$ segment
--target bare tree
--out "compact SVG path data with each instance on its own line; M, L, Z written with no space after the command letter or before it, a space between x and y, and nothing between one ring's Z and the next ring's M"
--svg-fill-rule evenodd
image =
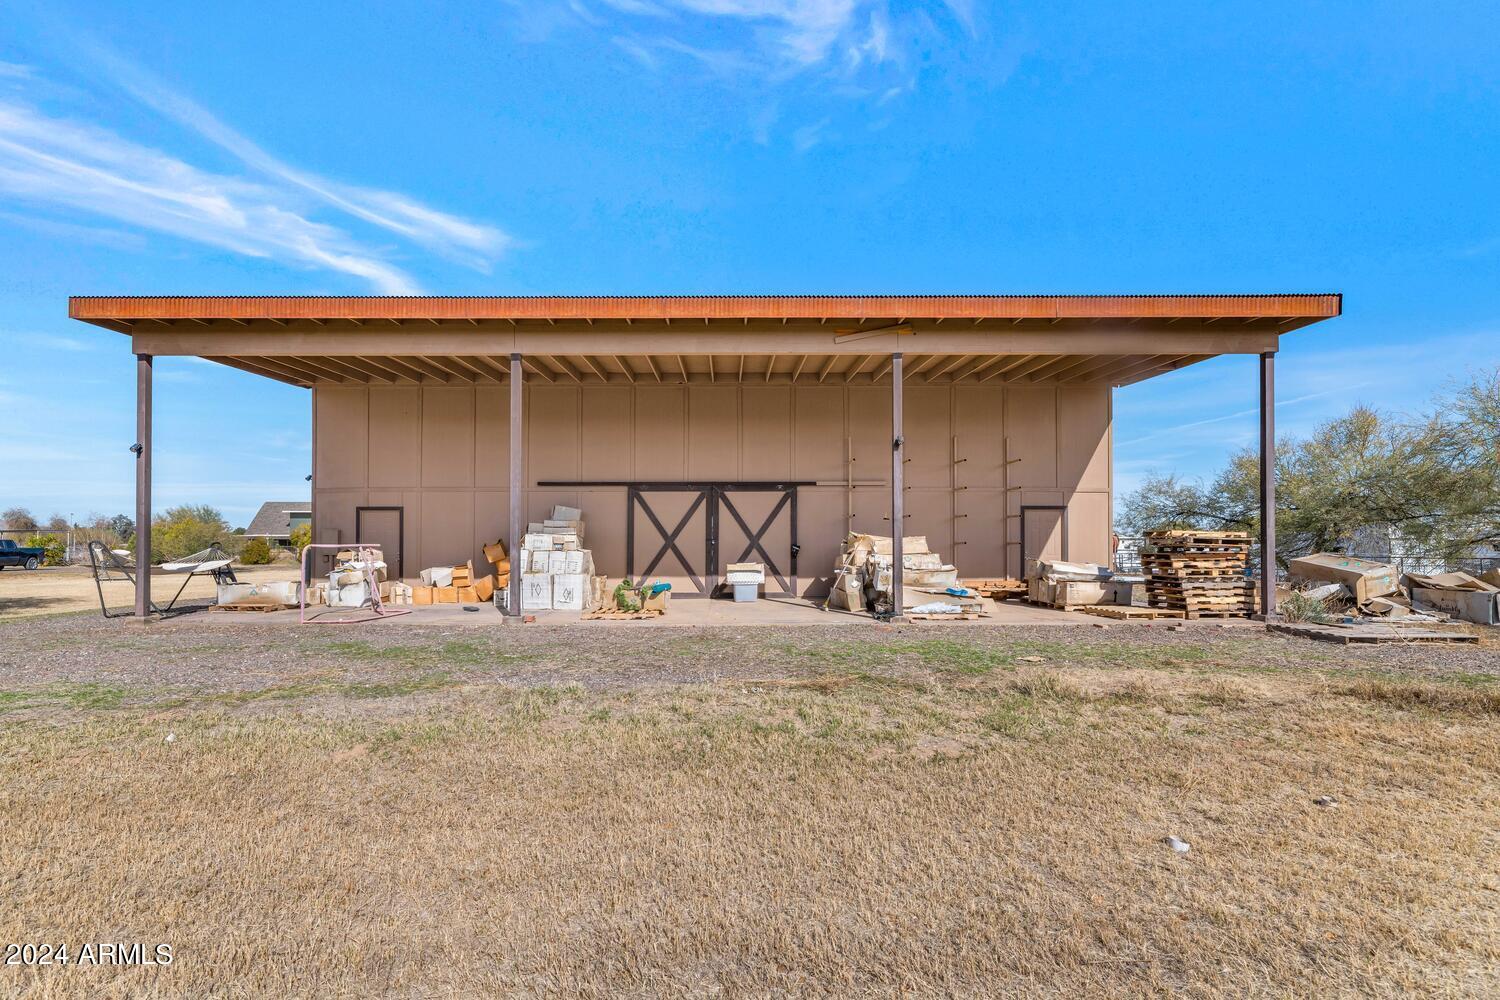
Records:
M36 520L26 508L14 507L0 513L0 518L7 529L26 531L36 531L39 526Z

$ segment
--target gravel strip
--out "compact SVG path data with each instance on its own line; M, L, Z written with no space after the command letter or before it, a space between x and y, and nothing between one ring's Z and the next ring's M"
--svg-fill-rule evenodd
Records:
M341 683L369 682L430 672L521 686L581 685L593 689L622 689L912 667L929 673L951 665L1002 663L1021 655L1097 668L1136 667L1251 669L1375 670L1417 677L1500 677L1500 644L1488 637L1481 645L1435 644L1341 646L1269 634L1259 627L1193 623L1177 631L1160 624L1110 623L1104 627L949 623L888 626L647 627L626 625L613 629L537 625L381 623L335 631L246 622L241 627L194 628L193 614L148 627L86 615L61 615L0 623L0 689L16 690L63 682L202 692L249 691L312 680Z

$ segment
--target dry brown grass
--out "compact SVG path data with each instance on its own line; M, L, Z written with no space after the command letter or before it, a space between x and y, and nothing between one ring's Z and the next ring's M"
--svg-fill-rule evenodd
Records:
M965 661L929 679L838 671L812 683L746 682L615 692L466 685L353 702L319 689L305 698L100 709L10 726L0 736L1 940L172 942L178 958L169 969L0 969L7 985L39 997L93 996L806 995L1484 995L1499 991L1500 705L1485 684L1253 672L1223 674ZM1167 833L1192 842L1181 858L1160 843Z

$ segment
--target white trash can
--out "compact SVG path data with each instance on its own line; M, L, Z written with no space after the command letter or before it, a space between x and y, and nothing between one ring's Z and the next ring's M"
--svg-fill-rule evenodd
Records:
M735 563L727 566L725 581L733 590L733 600L737 603L752 602L757 600L760 586L764 583L764 565L757 563Z

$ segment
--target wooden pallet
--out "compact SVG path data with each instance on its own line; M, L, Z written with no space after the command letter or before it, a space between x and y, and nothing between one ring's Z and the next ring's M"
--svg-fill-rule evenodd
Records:
M1027 592L1027 585L1025 581L1010 578L988 579L979 579L961 580L960 585L993 600L1003 600L1025 596Z
M1417 643L1478 643L1477 635L1460 632L1442 632L1404 627L1373 625L1340 626L1309 624L1275 623L1267 626L1270 631L1314 640L1346 644Z
M1144 537L1150 541L1165 540L1178 542L1203 540L1215 544L1229 542L1236 542L1248 545L1251 539L1247 531L1220 531L1189 529L1165 529L1147 532Z
M661 610L649 610L627 611L599 609L583 613L581 620L599 620L622 621L648 620L664 616Z
M215 604L209 609L213 612L235 612L268 613L286 610L291 610L295 607L275 600L250 598L250 599L223 604Z
M1128 606L1095 605L1078 608L1085 613L1117 620L1183 619L1184 615L1182 611L1170 609Z

